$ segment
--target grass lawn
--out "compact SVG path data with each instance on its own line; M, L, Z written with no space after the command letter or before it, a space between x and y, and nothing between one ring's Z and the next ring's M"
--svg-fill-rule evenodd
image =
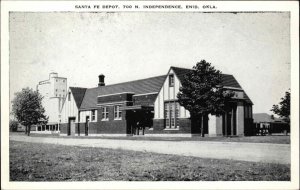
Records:
M60 136L57 134L33 134L32 132L31 136L33 137L37 136L38 137L44 137L65 138L93 138L108 139L129 140L135 140L139 141L140 140L161 141L207 141L228 142L239 142L260 143L267 143L286 144L290 144L290 136L281 135L261 136L247 136L241 137L243 136L237 137L201 137L197 136L193 137L155 137L139 136L117 137L91 137L79 136L81 137ZM17 132L19 133L11 133L11 135L24 135L24 133L23 133Z
M109 180L126 181L225 181L229 181L233 180L240 181L258 181L290 181L290 165L272 164L250 162L229 160L205 159L192 157L158 154L154 153L117 150L98 148L91 148L66 146L60 145L31 143L10 141L10 181L105 181Z

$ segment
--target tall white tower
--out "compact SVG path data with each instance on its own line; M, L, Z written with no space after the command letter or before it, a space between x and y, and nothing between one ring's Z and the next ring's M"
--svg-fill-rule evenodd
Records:
M53 72L49 74L49 78L48 80L40 81L37 86L37 89L44 98L43 99L42 103L45 109L45 114L50 117L49 118L47 126L46 125L45 130L47 130L47 129L51 131L53 128L57 129L60 122L61 114L60 116L60 111L65 98L66 98L67 92L67 78L61 77L59 77L57 73ZM44 127L42 130L43 131Z

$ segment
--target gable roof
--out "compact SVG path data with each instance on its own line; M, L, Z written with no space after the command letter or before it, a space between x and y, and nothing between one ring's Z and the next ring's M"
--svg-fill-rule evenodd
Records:
M88 88L73 87L69 87L72 93L77 107L80 108L82 101L84 97L85 93L87 89Z
M236 88L241 88L240 84L237 81L233 75L225 74L221 74L222 76L222 85L224 86ZM181 81L183 80L185 75L193 70L191 69L182 68L176 67L171 67L175 73L176 75L179 79Z
M285 123L285 121L283 119L275 117L273 119L270 117L272 116L266 113L255 113L254 112L253 117L255 123L266 122L274 122L281 123Z
M74 96L75 101L78 108L83 110L97 107L97 96L101 95L105 95L121 93L126 92L133 92L135 95L159 92L167 76L167 75L158 76L144 79L143 79L126 82L92 88L80 88L70 87L71 90ZM238 88L242 90L241 86L234 77L234 76L226 74L222 74L222 85L229 87ZM182 68L176 67L171 67L181 82L187 73L191 71L191 69ZM244 91L245 97L245 101L248 103L253 104L252 102Z
M225 74L221 74L222 76L222 85L226 87L237 88L242 89L242 88L238 82L233 75ZM188 73L192 71L192 69L183 68L175 67L172 66L171 69L173 69L173 70L180 81L184 80L184 76ZM244 90L245 99L247 103L253 104L249 97L248 96L245 92Z
M257 113L253 114L253 116L254 122L258 122L256 123L261 122L271 122L272 120L271 121L271 116L269 114L265 113Z
M118 93L127 92L132 92L136 95L156 92L160 92L159 91L166 77L166 75L162 75L162 76L153 77L149 78L132 81L121 83L93 88L87 89L84 96L80 109L96 108L97 104L97 96L102 95L114 94Z

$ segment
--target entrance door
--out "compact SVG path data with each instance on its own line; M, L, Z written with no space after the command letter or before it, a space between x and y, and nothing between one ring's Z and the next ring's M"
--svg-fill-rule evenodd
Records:
M151 122L154 116L150 111L142 110L129 110L126 112L127 128L127 134L136 135L144 135L145 133L145 129L146 125L148 127L152 126L150 120Z
M75 118L69 118L69 131L68 135L75 136Z
M86 116L85 130L85 135L88 136L89 124L89 116Z
M133 125L132 119L133 115L132 117L133 114L131 110L127 110L126 113L126 134L129 135L133 135L133 128L132 124Z
M225 136L229 136L236 135L236 107L233 106L228 108L226 113L222 115L223 121L223 126L222 124L223 131L223 135Z

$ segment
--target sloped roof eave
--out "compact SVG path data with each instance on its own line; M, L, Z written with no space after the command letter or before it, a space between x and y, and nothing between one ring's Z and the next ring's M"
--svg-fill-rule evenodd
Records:
M222 74L223 86L231 88L236 88L234 89L242 90L244 92L245 96L245 101L250 104L253 105L254 105L250 98L249 97L238 82L233 75L226 74ZM177 67L172 66L171 69L173 69L174 72L180 81L180 83L183 79L185 74L191 71L192 69L183 68Z
M78 109L79 109L84 98L86 90L87 90L87 88L75 87L69 87L70 90L72 94L76 105Z

